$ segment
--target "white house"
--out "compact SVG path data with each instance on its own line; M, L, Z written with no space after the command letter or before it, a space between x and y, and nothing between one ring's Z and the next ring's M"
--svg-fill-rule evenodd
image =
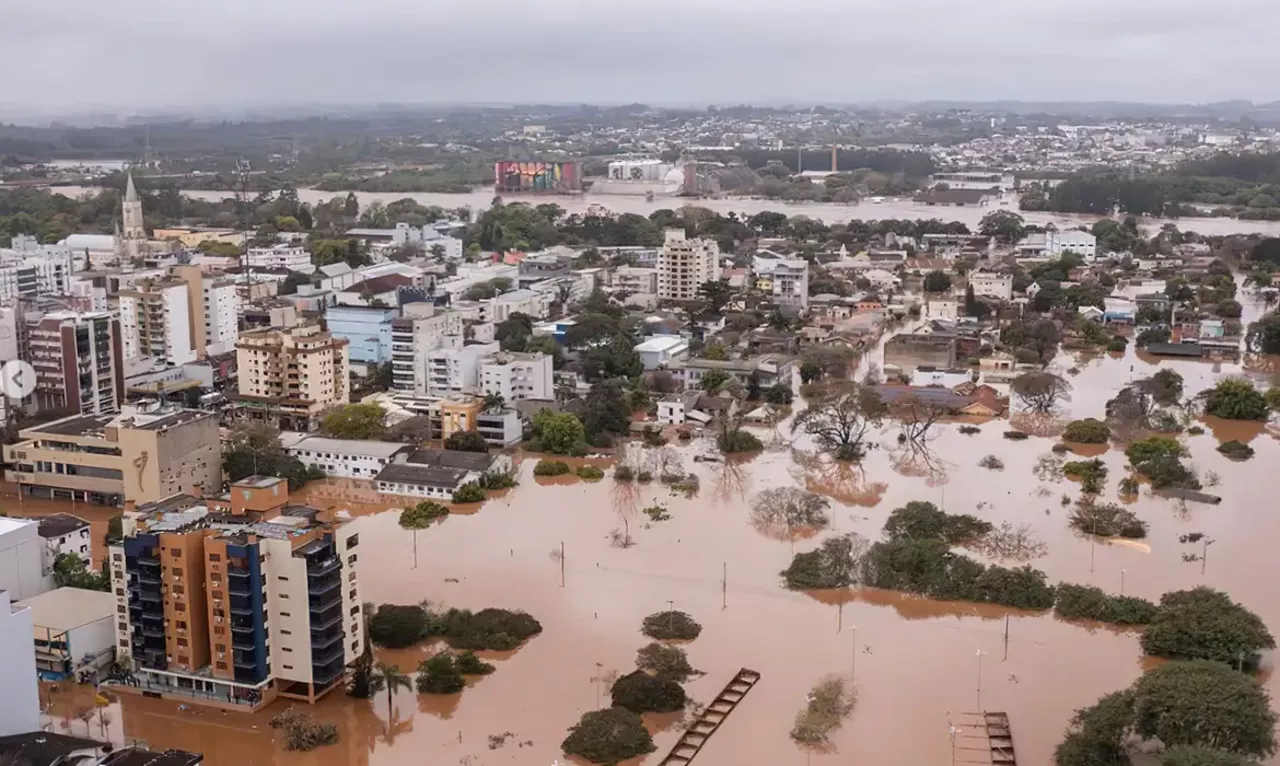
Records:
M63 678L83 679L92 674L100 672L114 661L116 636L115 617L117 610L116 597L111 593L67 587L62 587L21 602L30 610L37 668L40 677L45 680L59 680Z
M527 399L551 400L555 398L553 378L553 358L543 353L524 353L500 352L480 360L478 370L479 392L486 395L498 395L508 403Z
M380 493L393 495L447 500L463 484L478 480L486 471L508 471L511 466L510 456L500 454L490 454L445 450L424 449L414 453L409 462L389 464L376 478L377 489Z
M7 591L12 601L30 598L51 589L53 584L52 577L44 573L43 564L45 545L39 534L39 523L35 521L0 517L0 590Z
M1013 282L1013 276L1009 274L999 274L988 272L977 272L969 275L969 283L973 288L975 297L989 297L1004 301L1012 300Z
M33 629L31 609L14 603L13 593L0 586L0 690L0 737L40 731L40 706L35 655L32 645Z
M329 477L373 480L388 465L396 461L397 456L412 452L412 447L406 444L392 442L338 439L314 436L304 438L287 448L287 453L299 459L305 465L322 469Z
M1095 236L1087 232L1073 229L1061 231L1051 230L1041 233L1036 233L1029 235L1017 244L1018 254L1025 257L1050 256L1057 257L1068 251L1081 255L1089 263L1097 257L1097 241Z
M689 414L694 408L701 395L700 391L691 391L681 394L673 394L662 397L657 403L657 422L662 425L667 426L684 424Z
M59 513L37 519L38 533L44 543L44 550L42 556L42 566L45 574L51 574L55 560L60 554L73 554L82 559L88 567L92 564L92 555L91 526L88 521L67 513Z
M635 346L634 350L640 357L646 370L654 370L666 365L675 360L681 360L687 357L689 349L689 342L680 336L654 336Z

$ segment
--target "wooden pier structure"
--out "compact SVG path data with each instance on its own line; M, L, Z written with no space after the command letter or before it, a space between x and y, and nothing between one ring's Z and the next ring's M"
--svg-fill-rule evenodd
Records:
M1017 762L1008 714L1004 712L983 712L979 713L963 713L952 724L952 764L981 764L985 766L1016 766Z
M682 735L675 745L659 763L659 766L683 766L690 763L713 734L759 680L762 674L743 667Z

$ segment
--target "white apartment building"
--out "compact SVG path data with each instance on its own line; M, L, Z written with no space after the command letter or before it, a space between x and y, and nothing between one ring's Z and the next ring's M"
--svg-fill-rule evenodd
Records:
M127 359L146 357L154 359L166 366L175 366L195 361L196 353L193 340L191 302L187 285L183 280L140 281L133 289L119 292L119 302L123 357Z
M433 396L443 396L453 393L472 393L478 389L479 371L479 363L482 358L497 354L500 350L500 344L495 343L463 345L459 347L432 351L427 354L427 394Z
M499 323L507 320L513 313L522 313L536 319L545 319L549 314L550 305L554 300L553 294L524 289L520 289L494 297L490 302L490 309L485 321Z
M39 525L38 521L0 517L0 591L7 591L12 600L21 600L30 598L51 589L53 585L52 577L43 572L43 560L45 545L39 534ZM30 629L28 623L28 642Z
M306 437L285 450L289 454L297 458L305 465L323 470L329 477L363 479L372 480L387 465L396 461L397 456L412 451L412 447L402 443L375 441L332 439L324 437Z
M88 521L68 513L58 513L36 519L39 526L38 533L44 543L44 549L42 555L42 567L44 575L51 575L56 558L60 555L71 554L81 558L88 567L92 565L92 551L91 526Z
M779 306L790 307L800 312L807 311L809 304L809 263L802 259L767 259L757 258L754 263L757 289L767 292Z
M0 737L40 731L40 707L37 670L33 645L33 624L30 608L15 605L15 593L0 586L0 689L5 690L0 696Z
M238 323L241 301L234 280L202 279L204 334L207 354L220 354L234 351L239 330Z
M479 367L479 394L500 396L508 403L529 399L542 400L555 400L552 357L541 353L524 353L502 352L480 360Z
M1004 301L1012 300L1013 284L1013 276L1009 274L998 274L986 272L978 272L969 275L969 284L973 289L975 297L989 297Z
M719 263L720 250L715 241L707 239L689 239L683 229L667 229L665 233L665 243L658 257L657 295L660 300L690 301L697 299L699 287L706 282L719 279L721 274Z
M303 248L282 244L278 244L270 247L254 247L248 248L245 260L247 267L262 269L286 269L310 275L315 269L311 255Z
M393 390L424 397L428 391L427 358L431 352L443 349L460 348L464 342L464 326L461 313L452 311L439 311L428 303L411 303L403 308L404 317L392 320L392 358Z
M658 271L654 268L645 268L629 266L620 266L609 273L610 287L616 290L642 294L656 294L658 289Z

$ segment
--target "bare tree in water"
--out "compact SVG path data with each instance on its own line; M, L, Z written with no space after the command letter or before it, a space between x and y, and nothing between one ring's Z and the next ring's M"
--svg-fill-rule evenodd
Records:
M876 391L852 383L833 387L811 400L808 407L794 417L791 430L802 429L814 439L819 448L841 461L857 461L865 454L869 434L881 424L885 411L884 405Z
M928 402L915 395L911 395L897 400L890 409L892 416L898 421L900 432L906 441L914 443L923 443L940 437L940 431L932 430L934 425L952 413L950 408L939 404Z
M836 460L820 453L793 449L791 473L796 481L809 491L829 497L843 504L865 507L873 507L879 504L888 488L886 483L869 481L863 464Z
M1019 398L1027 410L1032 413L1049 415L1055 413L1061 404L1070 400L1070 392L1072 388L1070 382L1060 376L1050 372L1027 372L1015 378L1011 385L1011 389Z

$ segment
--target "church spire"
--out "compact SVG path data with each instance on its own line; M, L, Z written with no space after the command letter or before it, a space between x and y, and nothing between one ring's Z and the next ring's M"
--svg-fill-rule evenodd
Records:
M125 194L124 203L139 202L139 198L131 172L127 176L127 185Z

